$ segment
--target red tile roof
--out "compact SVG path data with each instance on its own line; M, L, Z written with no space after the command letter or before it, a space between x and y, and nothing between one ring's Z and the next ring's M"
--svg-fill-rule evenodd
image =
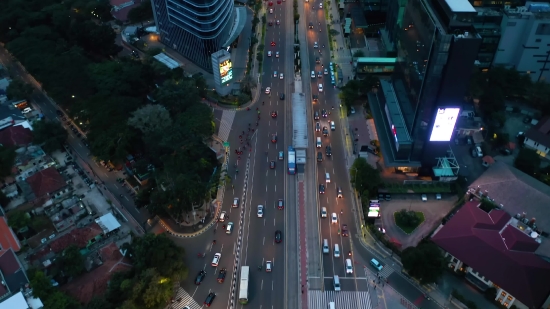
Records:
M108 283L113 274L120 271L126 271L130 270L132 266L127 259L121 255L118 248L115 243L110 243L110 244L100 249L99 251L103 264L99 267L81 276L74 280L69 284L64 285L62 289L77 299L81 303L86 304L95 296L103 295L107 289Z
M90 240L99 235L103 233L102 228L95 222L83 228L76 228L72 230L68 233L62 236L50 243L51 250L57 253L62 251L70 245L73 244L77 245L79 248L83 248L87 245Z
M7 217L1 216L0 221L0 247L3 249L11 248L16 252L18 252L21 248L20 242L19 241L17 237L13 231L8 225L6 218Z
M61 189L67 185L64 179L58 171L53 167L49 167L49 168L42 170L31 176L26 179L36 197L39 198L44 196L55 192Z
M529 308L540 308L550 293L550 285L547 284L547 280L550 276L550 264L534 253L539 244L529 236L513 226L507 224L511 217L502 210L492 210L489 214L477 207L478 201L467 202L432 238L432 241L448 252L515 297Z
M12 146L22 146L27 145L31 143L33 139L33 135L31 130L22 126L18 125L19 126L11 126L0 131L0 144L11 147Z

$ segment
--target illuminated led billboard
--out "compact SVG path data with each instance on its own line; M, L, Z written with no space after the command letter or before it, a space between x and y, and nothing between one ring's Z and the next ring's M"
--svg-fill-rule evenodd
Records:
M430 139L430 141L450 141L453 133L454 129L460 110L460 108L438 108L437 114L435 120Z
M232 78L233 77L232 72L232 64L230 59L223 61L219 64L220 75L221 77L221 83L223 84L229 82Z
M380 217L380 204L372 201L371 202L369 206L369 210L367 216L370 218L376 218Z

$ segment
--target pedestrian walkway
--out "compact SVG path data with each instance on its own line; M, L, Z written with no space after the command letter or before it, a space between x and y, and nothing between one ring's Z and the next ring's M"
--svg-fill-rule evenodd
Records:
M338 76L339 80L341 77L342 83L339 85L342 86L349 80L354 78L352 61L353 62L352 52L343 36L344 32L342 25L343 20L340 20L340 14L338 10L338 6L339 2L335 1L331 1L329 7L329 15L332 14L335 19L337 19L338 23L333 23L331 27L340 33L332 37L336 41L335 45L333 42L333 50L332 54L333 58L332 62L337 64L343 76L342 77Z
M202 308L202 305L200 305L193 299L191 295L187 293L184 289L180 287L177 292L176 296L174 298L174 302L167 306L166 309L182 309L187 306L191 309L198 309Z
M316 290L308 292L308 308L328 308L330 302L335 302L335 308L344 309L354 309L358 308L365 309L372 309L372 304L369 293L365 291L327 291L323 292L323 291Z
M388 278L393 272L394 274L394 269L386 265L379 273L380 277L384 278Z
M219 130L217 136L224 142L228 140L232 125L236 114L236 110L224 110L221 118Z

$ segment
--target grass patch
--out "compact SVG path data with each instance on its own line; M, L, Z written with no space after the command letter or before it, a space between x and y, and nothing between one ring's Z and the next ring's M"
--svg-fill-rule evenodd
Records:
M411 234L416 228L422 224L425 220L424 214L422 212L412 211L408 211L405 209L394 213L394 219L396 224L401 230L407 234Z

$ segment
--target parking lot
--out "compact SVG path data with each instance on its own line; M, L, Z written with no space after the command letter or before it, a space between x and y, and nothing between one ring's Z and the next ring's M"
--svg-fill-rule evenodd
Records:
M436 200L434 194L427 194L427 202L422 202L420 193L413 195L392 195L392 201L381 201L381 215L380 222L385 230L387 238L394 240L401 244L401 250L411 246L415 246L420 242L422 238L428 236L431 231L439 225L441 221L451 210L458 198L453 195L442 195L442 200ZM396 226L394 219L394 213L404 209L421 212L424 214L425 220L418 228L409 235L405 234L400 228Z

